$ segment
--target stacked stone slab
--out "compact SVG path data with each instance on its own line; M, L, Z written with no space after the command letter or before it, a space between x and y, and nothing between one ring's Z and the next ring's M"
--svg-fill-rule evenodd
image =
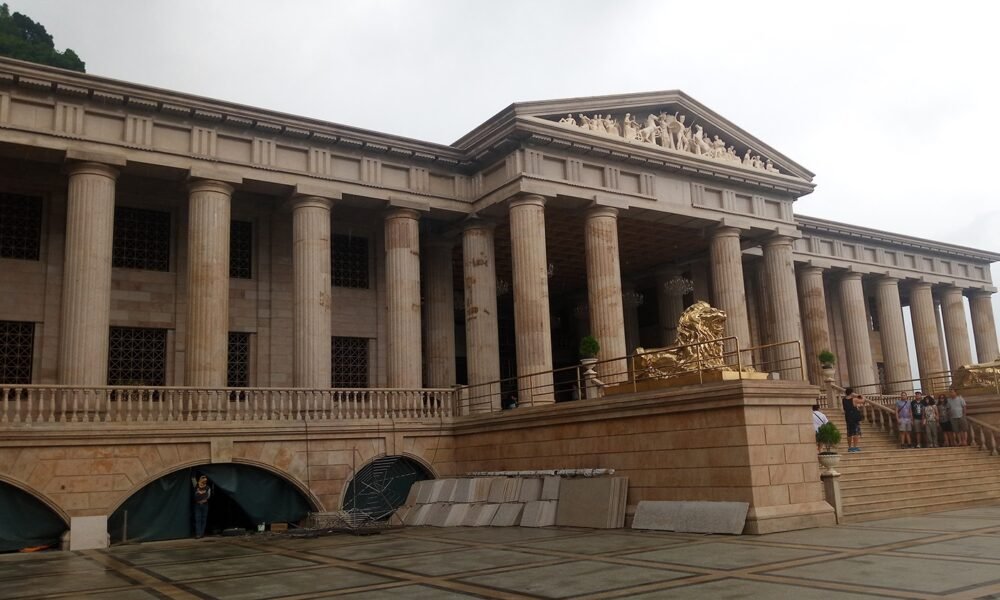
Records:
M627 479L622 477L561 477L557 475L535 476L518 475L441 479L416 482L408 493L406 504L397 511L397 517L407 526L453 527L457 526L476 527L488 526L499 527L544 527L558 525L600 528L623 527L626 505Z

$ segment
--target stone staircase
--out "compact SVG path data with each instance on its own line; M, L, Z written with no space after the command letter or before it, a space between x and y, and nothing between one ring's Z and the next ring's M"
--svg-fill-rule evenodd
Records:
M846 453L846 436L840 447L841 461L837 469L841 473L840 484L844 514L847 521L854 522L954 509L1000 502L1000 458L974 447L900 449L895 435L880 431L876 424L862 423L862 453ZM846 427L843 412L838 407L827 411L827 416L846 435Z

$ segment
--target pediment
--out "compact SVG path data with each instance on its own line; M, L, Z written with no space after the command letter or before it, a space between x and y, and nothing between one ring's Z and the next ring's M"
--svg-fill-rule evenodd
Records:
M614 143L623 143L684 158L696 158L759 174L792 177L811 182L814 174L762 141L680 91L663 92L567 99L513 104L507 111L516 118L526 118L551 124L572 133L593 137L594 141L604 140Z

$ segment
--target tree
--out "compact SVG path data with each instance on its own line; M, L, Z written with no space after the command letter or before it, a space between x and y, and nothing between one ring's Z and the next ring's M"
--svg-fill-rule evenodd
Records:
M44 26L25 15L17 12L11 13L6 2L0 6L0 56L4 56L81 72L85 72L85 64L73 50L67 49L63 52L56 52L52 36L47 32Z

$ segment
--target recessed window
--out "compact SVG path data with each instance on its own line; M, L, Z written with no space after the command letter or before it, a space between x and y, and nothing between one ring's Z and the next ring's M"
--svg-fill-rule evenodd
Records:
M108 385L164 386L166 378L166 329L123 327L110 327L108 367Z
M331 387L338 388L368 388L369 360L369 338L349 337L332 337L332 376Z
M369 244L367 238L352 235L334 234L332 238L331 248L332 256L331 262L332 268L332 286L337 287L364 289L369 289Z
M253 223L244 221L232 221L230 229L230 278L252 279L252 239Z
M39 260L40 255L42 208L42 201L38 197L13 194L0 194L0 258L6 258L28 260Z
M113 267L123 268L162 271L169 271L170 237L170 213L166 212L126 207L116 207L115 212L113 250Z
M242 332L229 332L228 339L227 382L227 387L250 387L250 333Z
M0 321L0 384L30 384L32 380L33 347L34 335L34 323L30 322L6 321Z
M870 331L880 331L880 317L878 309L878 304L875 298L871 297L868 300L869 319Z

